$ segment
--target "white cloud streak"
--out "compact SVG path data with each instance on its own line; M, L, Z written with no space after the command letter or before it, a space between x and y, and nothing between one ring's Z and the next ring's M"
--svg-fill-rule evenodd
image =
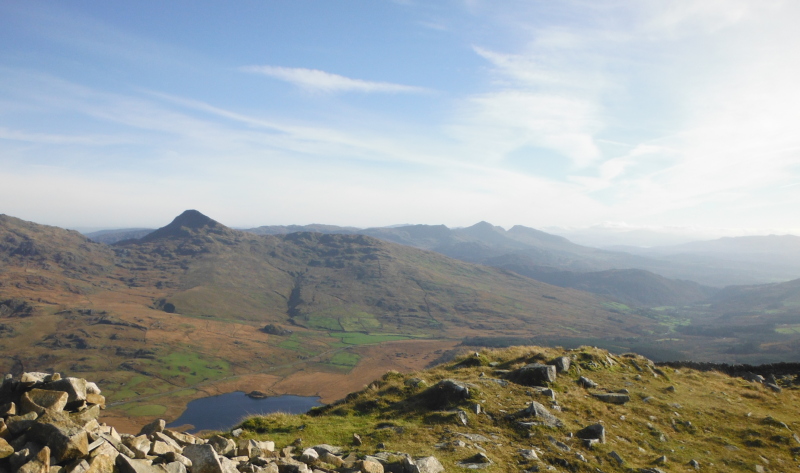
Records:
M241 71L260 74L287 82L305 90L328 93L349 92L376 93L426 93L430 90L420 87L384 82L377 82L351 78L316 69L296 68L263 65L261 66L246 66L241 68Z

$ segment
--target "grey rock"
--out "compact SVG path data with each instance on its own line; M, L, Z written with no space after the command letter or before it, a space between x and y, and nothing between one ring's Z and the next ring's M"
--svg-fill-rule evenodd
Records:
M531 449L521 449L518 451L522 457L526 460L532 461L534 460L538 460L539 458L535 450Z
M151 460L144 459L132 459L120 454L116 461L116 465L120 473L164 473L163 469L153 465Z
M415 459L410 458L412 457L406 457L404 463L405 473L439 473L444 471L444 468L440 462L432 456Z
M185 446L182 455L191 461L192 465L192 473L233 473L237 470L234 468L232 472L228 469L223 469L222 457L219 456L211 444L193 444ZM225 463L226 467L229 463Z
M321 462L323 462L332 465L336 467L340 467L344 465L344 462L342 458L329 452L326 451L318 455Z
M583 376L580 376L577 382L579 385L585 388L595 388L599 385L590 379Z
M216 435L208 439L208 444L211 445L218 454L223 456L230 457L234 456L236 453L236 444L231 440L226 438L219 435Z
M302 453L299 458L300 461L307 464L310 464L318 460L319 460L319 453L313 448L306 448Z
M62 412L57 416L46 415L28 429L28 436L41 444L49 447L56 463L61 463L66 460L72 460L85 457L88 453L88 437L86 431L70 421Z
M593 396L598 399L604 402L614 404L624 404L630 401L630 397L628 394L616 393L594 393Z
M581 439L588 440L595 440L601 443L605 443L605 427L600 423L590 425L580 430L576 434L576 436Z
M570 447L564 443L551 436L548 436L548 441L556 447L563 451L568 452L572 451Z
M87 383L85 379L71 377L67 377L41 385L40 388L42 389L67 392L68 396L68 404L79 403L86 400L87 388Z
M237 455L247 457L248 459L263 455L264 453L260 447L257 441L250 439L239 439L237 445Z
M174 440L180 445L184 447L190 445L199 443L197 438L189 434L174 431L166 429L162 433Z
M528 386L545 386L549 383L555 382L556 378L556 367L551 365L546 365L538 363L531 363L509 373L508 378L517 383Z
M384 468L382 464L376 459L368 457L361 461L359 467L361 473L384 473Z
M774 392L778 393L782 392L782 388L776 384L772 383L766 383L765 386Z
M322 454L324 452L329 452L335 455L343 454L343 450L341 447L324 444L319 444L312 447L318 454Z
M555 359L548 363L555 366L558 373L561 373L569 371L571 363L570 357L562 356Z
M90 394L95 394L99 395L102 393L100 389L97 385L96 383L87 381L86 384L86 391L87 395Z
M446 379L440 381L425 392L433 407L442 407L460 403L470 398L470 390L468 384L450 379Z
M144 435L133 437L123 437L122 443L130 449L134 454L136 459L145 459L150 452L152 444L148 438Z
M190 459L180 453L174 452L169 452L164 455L164 459L168 462L172 463L173 462L177 462L181 463L188 468L192 468L192 463Z
M65 392L37 389L33 389L23 394L20 399L20 412L23 414L30 412L36 412L38 416L44 414L46 411L61 412L67 404L68 396Z
M611 451L608 456L613 459L617 464L622 465L624 462L623 458L615 451Z
M541 423L548 426L557 427L562 426L562 422L556 417L544 406L536 401L532 401L527 408L522 411L523 415L534 418Z

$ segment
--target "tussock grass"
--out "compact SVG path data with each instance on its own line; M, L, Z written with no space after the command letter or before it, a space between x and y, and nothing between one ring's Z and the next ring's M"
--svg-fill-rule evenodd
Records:
M688 369L655 368L649 360L634 354L615 356L591 346L567 351L559 348L515 347L500 350L484 350L429 370L410 374L391 372L340 401L300 415L277 414L247 418L241 425L248 437L274 440L279 447L293 444L299 437L306 446L322 443L341 445L362 456L380 450L437 456L449 471L461 471L455 464L482 450L496 463L486 471L512 471L554 464L559 471L634 471L655 466L653 462L662 455L668 458L664 471L685 471L690 460L699 461L704 471L754 471L757 464L776 472L797 468L792 448L800 446L792 434L800 425L797 388L786 384L782 393L773 393L759 385L716 372L699 372ZM549 361L559 356L570 356L573 365L550 386L555 391L560 412L547 397L529 387L502 380L504 372L534 361ZM538 426L522 429L516 421L526 419L523 410L532 400L543 404L565 424L561 428ZM435 384L444 379L454 379L470 386L470 398L456 402L438 403ZM607 443L588 449L573 434L582 428L598 422L606 427ZM624 405L605 404L589 392L617 391L627 389L632 400ZM599 384L599 389L587 390L576 383L578 376L587 376ZM540 461L524 460L518 451L522 449L538 449ZM462 425L453 410L466 411L468 425ZM626 461L620 466L608 456L613 450ZM351 444L355 432L365 441L359 448ZM570 446L569 453L554 445L554 440ZM484 439L475 440L461 434L480 434ZM476 414L473 406L480 405L484 413ZM456 446L460 440L467 446Z

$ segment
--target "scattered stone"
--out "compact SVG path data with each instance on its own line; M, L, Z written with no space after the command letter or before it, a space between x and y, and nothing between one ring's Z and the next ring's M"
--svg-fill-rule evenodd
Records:
M558 373L568 372L570 368L571 362L570 358L565 356L556 358L547 364L554 365Z
M480 452L473 456L461 461L456 464L462 468L473 469L480 469L485 468L494 463L484 453Z
M592 395L596 398L604 402L614 404L624 404L630 401L630 397L628 394L616 393L593 393Z
M782 392L782 388L776 384L772 383L767 383L764 385L774 392L778 393Z
M693 459L691 459L687 464L697 470L701 469L700 468L700 464L697 460Z
M572 451L570 447L564 443L551 436L548 436L548 441L556 447L563 451L567 452Z
M532 461L534 460L538 460L539 458L535 450L531 449L520 449L519 452L522 457L526 460Z
M595 388L599 385L598 384L588 378L584 377L585 376L580 376L577 381L578 384L583 387L588 389L591 388Z
M600 443L605 443L605 427L600 423L590 425L578 431L576 434L577 437L584 440L593 440ZM592 446L591 442L588 446Z
M468 424L468 417L466 412L462 410L456 410L456 415L460 423L461 423L465 426L469 425Z
M556 378L556 367L552 365L546 365L538 363L531 363L509 373L506 377L517 383L527 386L547 386L547 384L555 382Z
M430 456L416 459L409 457L405 457L405 473L439 473L444 471L444 467L442 465L435 457Z
M300 461L307 464L310 464L318 460L319 460L319 453L313 448L306 448L302 453L299 458Z
M553 427L559 427L563 425L561 421L556 417L546 408L542 404L535 401L531 401L527 408L523 410L520 414L527 417L532 417L536 419L538 423Z
M613 459L617 464L621 465L625 462L624 461L620 455L615 451L611 451L608 456Z

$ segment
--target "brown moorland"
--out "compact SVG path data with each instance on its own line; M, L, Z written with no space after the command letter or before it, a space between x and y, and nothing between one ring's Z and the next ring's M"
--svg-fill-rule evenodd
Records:
M657 321L634 314L618 314L604 299L584 292L551 286L502 270L456 261L441 255L360 235L331 235L300 233L277 236L259 236L231 229L195 211L187 211L170 224L145 238L109 246L93 242L74 232L0 215L0 349L8 355L0 360L0 371L57 370L97 380L108 397L110 414L141 424L157 416L176 418L189 400L223 390L257 387L271 392L322 393L326 400L359 388L383 368L418 369L443 356L467 336L575 336L625 339L644 335L657 328ZM323 379L335 389L304 385L303 373L318 373L308 381ZM275 335L261 330L268 323L282 328L283 334Z

